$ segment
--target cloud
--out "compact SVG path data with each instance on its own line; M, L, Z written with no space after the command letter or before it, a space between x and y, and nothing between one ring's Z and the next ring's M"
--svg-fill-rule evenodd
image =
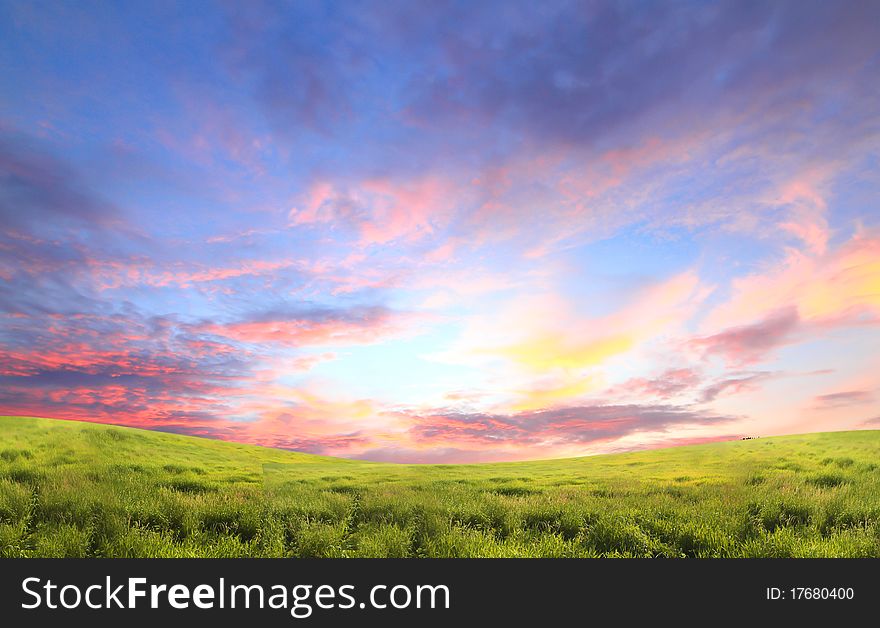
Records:
M426 6L394 0L381 4L251 3L223 6L208 19L199 12L148 6L136 16L78 5L48 12L12 7L4 46L17 61L0 80L8 101L0 125L0 399L3 411L118 422L291 448L394 460L476 461L699 440L739 429L703 406L793 373L791 359L837 370L830 398L799 407L831 424L830 408L859 401L841 394L866 389L867 352L880 328L880 238L876 230L880 9L875 3L806 2L685 4L442 2ZM743 425L789 425L774 387L756 396ZM792 416L790 425L816 426L809 417ZM778 372L758 365L779 357Z
M87 185L72 167L41 149L33 140L1 133L0 141L0 210L4 231L16 229L28 231L32 227L44 228L52 224L70 227L107 226L120 218L118 209L111 203L103 199Z
M292 366L295 370L308 371L320 363L334 360L338 357L337 354L330 352L325 352L320 354L316 354L306 355L295 358L291 361Z
M400 240L413 241L433 234L435 230L446 226L455 211L462 208L456 205L458 192L449 183L433 177L396 183L387 178L362 180L344 190L324 181L315 183L301 201L300 205L291 209L289 216L290 223L295 226L318 225L346 226L357 234L359 246L381 245Z
M278 347L293 346L368 344L404 332L402 322L405 317L382 306L365 306L342 309L338 308L322 308L310 309L288 308L269 310L255 314L248 319L226 323L206 323L196 326L199 332L247 344L266 344Z
M354 456L355 458L379 462L385 462L405 464L463 464L508 461L517 459L517 454L513 452L504 452L480 450L471 450L452 447L431 447L422 448L394 447L368 449Z
M600 364L608 358L625 352L635 346L632 338L624 335L580 341L560 334L547 334L534 337L513 345L500 347L495 350L496 354L540 372L554 368L583 368Z
M495 375L497 381L493 386L495 410L520 411L576 405L587 395L604 386L607 369L616 364L622 364L625 356L640 356L646 345L683 331L685 324L711 291L693 272L684 272L661 281L651 282L628 294L624 300L608 314L592 317L578 315L575 304L559 294L540 292L519 296L487 312L480 312L470 317L470 323L449 350L428 357L439 362L467 366Z
M195 425L189 422L165 424L155 428L159 431L241 442L319 455L337 455L352 448L361 448L370 444L370 438L360 433L319 436L284 434L262 434L255 438L248 424L219 421L211 424Z
M629 302L607 316L588 318L576 316L570 303L559 294L538 294L514 300L503 311L495 312L491 321L482 320L480 325L468 331L462 339L459 353L496 358L511 362L530 372L544 374L555 369L573 371L598 366L611 358L628 352L639 344L683 322L705 298L709 292L693 272L686 272L648 286L630 296Z
M194 285L217 282L228 282L235 279L266 276L271 278L279 271L302 268L303 264L296 260L242 260L232 264L220 267L206 267L193 264L171 264L163 266L148 259L138 260L86 260L88 274L99 289L103 289L142 285L156 287L169 287L188 288Z
M720 396L740 393L755 390L759 384L775 376L775 373L767 372L754 372L756 373L734 374L732 376L721 379L703 389L701 396L702 402L709 402L713 401Z
M875 397L873 392L864 390L850 390L816 396L814 399L814 404L817 408L824 409L829 409L870 403L874 401Z
M804 243L809 251L822 256L826 251L830 234L826 214L827 206L826 191L821 188L827 188L830 175L827 168L825 172L807 172L783 185L780 196L775 202L791 208L790 214L791 220L781 223L779 227L792 233Z
M520 412L554 407L584 396L596 388L596 383L589 378L583 377L564 376L554 381L541 385L529 387L517 392L517 399L509 407L510 411Z
M708 356L721 356L730 363L736 365L744 365L761 361L771 351L791 341L800 321L797 312L793 307L775 313L759 322L730 328L713 335L695 338L688 341L688 346Z
M850 145L864 141L871 124L873 94L866 87L877 74L869 53L876 10L863 5L851 10L820 4L745 8L729 1L708 7L554 7L438 5L421 15L405 3L391 2L379 9L354 7L339 13L303 5L283 10L261 4L229 11L229 38L220 48L230 80L251 92L294 152L306 151L309 173L291 216L293 225L323 226L334 238L351 229L363 245L410 242L443 234L446 227L468 241L520 241L525 256L538 257L603 236L624 225L649 224L654 227L752 224L756 232L771 224L822 247L824 217L811 191L828 189L833 178L823 163L853 157ZM310 133L323 134L333 147L314 149L306 141ZM762 162L760 176L755 176L754 161ZM340 145L349 159L339 159ZM720 186L726 202L718 203ZM839 115L822 114L832 107Z
M661 399L667 399L688 393L696 388L703 381L703 375L694 368L680 368L668 369L656 377L646 378L632 378L623 383L612 388L608 393L640 397L645 395Z
M574 9L566 4L539 11L528 5L509 7L502 13L487 4L457 16L455 10L407 20L411 41L418 48L415 37L438 27L442 42L435 55L444 71L416 74L411 87L412 101L407 111L412 120L450 127L466 124L509 125L536 141L599 144L613 134L637 133L646 126L681 129L695 121L687 112L699 109L709 124L736 112L775 113L774 108L794 107L793 83L799 83L801 103L817 97L825 85L848 79L837 72L840 67L860 67L868 63L872 55L877 8L866 4L846 8L820 3L744 7L740 2L721 2L710 6L674 5L640 6L638 11L627 5L598 5ZM480 36L489 23L501 25L490 43ZM455 18L456 28L444 29Z
M815 242L805 251L789 249L781 265L757 273L733 279L730 297L710 311L703 321L703 328L721 329L708 335L696 336L685 342L687 347L707 357L719 356L732 366L744 366L762 361L776 349L823 335L833 329L849 327L874 326L880 323L880 240L872 231L860 230L851 238L836 247L828 248Z
M742 438L743 434L733 433L724 433L710 436L698 436L674 438L668 438L668 437L647 442L635 448L629 445L610 446L603 449L603 453L624 453L638 450L673 447L696 445L719 442L738 440Z
M9 132L0 122L0 277L9 287L23 278L24 289L35 290L34 277L50 277L63 282L83 271L94 250L102 250L109 256L123 242L139 241L138 228L126 219L122 208L110 200L67 159L54 155L48 142L24 134ZM43 288L47 290L62 289L50 280Z
M573 444L585 445L618 439L625 436L642 432L662 431L685 425L711 425L732 421L732 417L697 411L690 408L665 405L631 405L580 406L525 412L509 415L474 413L444 412L411 416L414 424L410 431L415 441L446 443L466 443L477 446L500 445L514 443L524 446Z
M376 69L375 48L382 43L380 32L370 28L370 14L355 7L345 12L328 11L326 7L300 5L284 7L264 2L253 2L246 5L224 7L227 38L218 43L215 54L224 61L229 78L249 90L277 133L295 138L305 129L323 136L333 136L359 116L358 101L372 96L365 88L364 74L374 74Z
M760 316L768 317L772 335L774 322L778 325L777 334L784 333L786 320L793 324L794 315L815 328L880 323L880 236L864 228L838 246L822 254L812 251L803 252L790 248L781 263L733 280L731 298L710 312L705 323L707 327L723 327L735 321L752 320Z
M4 300L0 316L0 403L3 412L119 422L126 425L155 426L169 419L203 421L228 413L230 400L236 396L242 383L252 376L254 355L238 347L216 342L207 344L176 317L150 315L132 306L120 307L82 297L77 299L60 290L58 301L45 301L46 291L14 294L16 300Z

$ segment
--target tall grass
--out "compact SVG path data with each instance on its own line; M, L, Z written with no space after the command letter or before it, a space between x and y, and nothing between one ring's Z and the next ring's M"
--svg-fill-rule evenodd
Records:
M394 465L342 460L132 429L41 419L2 417L0 421L0 557L217 557L242 556L329 557L643 557L880 556L880 431L802 435L565 460L477 465Z

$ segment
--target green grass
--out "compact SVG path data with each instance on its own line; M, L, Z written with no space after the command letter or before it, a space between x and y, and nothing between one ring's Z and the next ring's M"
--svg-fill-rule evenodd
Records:
M45 419L0 417L0 556L193 557L262 556L315 557L597 557L812 557L823 556L880 557L880 431L858 431L769 438L565 460L475 465L398 465L342 460L245 445L133 429Z

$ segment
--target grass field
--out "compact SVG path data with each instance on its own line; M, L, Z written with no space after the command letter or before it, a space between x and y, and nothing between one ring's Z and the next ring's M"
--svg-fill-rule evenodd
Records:
M264 556L315 557L594 557L599 556L644 557L880 556L880 431L839 432L770 438L566 460L476 465L395 465L344 460L141 430L45 419L0 417L0 557L104 556L109 557Z

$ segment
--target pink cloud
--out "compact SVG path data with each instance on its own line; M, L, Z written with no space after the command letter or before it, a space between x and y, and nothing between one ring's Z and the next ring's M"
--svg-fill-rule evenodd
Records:
M825 199L825 190L831 178L831 168L827 168L810 170L784 184L781 188L777 203L787 208L789 213L788 219L781 223L780 227L796 236L815 254L821 255L825 253L830 235L826 217L827 203Z
M731 376L723 378L706 387L702 392L702 401L707 402L713 401L720 396L737 394L758 389L761 383L777 375L773 373L761 372L756 373L734 374Z
M868 404L873 402L875 398L873 392L865 390L848 390L820 395L814 398L814 404L817 408L824 409L828 409L856 405Z
M788 308L772 314L763 320L756 323L732 327L713 335L691 339L687 343L688 347L709 356L721 356L729 363L735 365L744 365L762 361L770 351L792 341L800 323L797 311L793 308Z
M700 412L690 408L666 405L632 405L587 405L525 412L508 415L477 413L441 412L412 416L414 424L411 430L414 440L443 444L467 444L471 446L498 446L515 442L518 446L583 445L609 442L635 433L663 431L685 425L711 425L730 421L733 417L726 417L707 412Z
M221 282L243 277L270 276L282 270L294 268L301 269L305 264L298 260L244 260L232 265L213 267L180 263L164 265L146 259L110 260L89 259L85 261L86 277L100 289L114 289L122 287L140 286L189 288L194 285L216 282Z
M315 182L289 214L289 223L294 226L320 224L347 225L358 234L360 247L399 241L416 241L433 234L448 223L455 212L461 197L451 182L437 177L428 177L400 182L384 178L364 179L346 186L335 185L325 181Z
M822 254L812 251L789 250L782 263L767 268L761 272L733 280L731 298L710 312L705 322L706 327L715 329L736 325L762 317L773 316L774 312L795 310L801 320L817 328L833 326L880 323L880 237L869 231L861 231L843 244Z
M195 327L199 332L239 342L271 345L277 347L288 347L322 345L369 344L391 336L408 332L405 322L413 322L414 316L395 313L380 307L365 307L344 311L290 312L266 313L255 319L226 323L207 323Z
M609 394L618 394L640 398L646 396L655 397L661 399L668 399L691 391L698 387L703 380L703 375L697 370L685 367L666 370L657 377L643 378L633 378L609 390Z

